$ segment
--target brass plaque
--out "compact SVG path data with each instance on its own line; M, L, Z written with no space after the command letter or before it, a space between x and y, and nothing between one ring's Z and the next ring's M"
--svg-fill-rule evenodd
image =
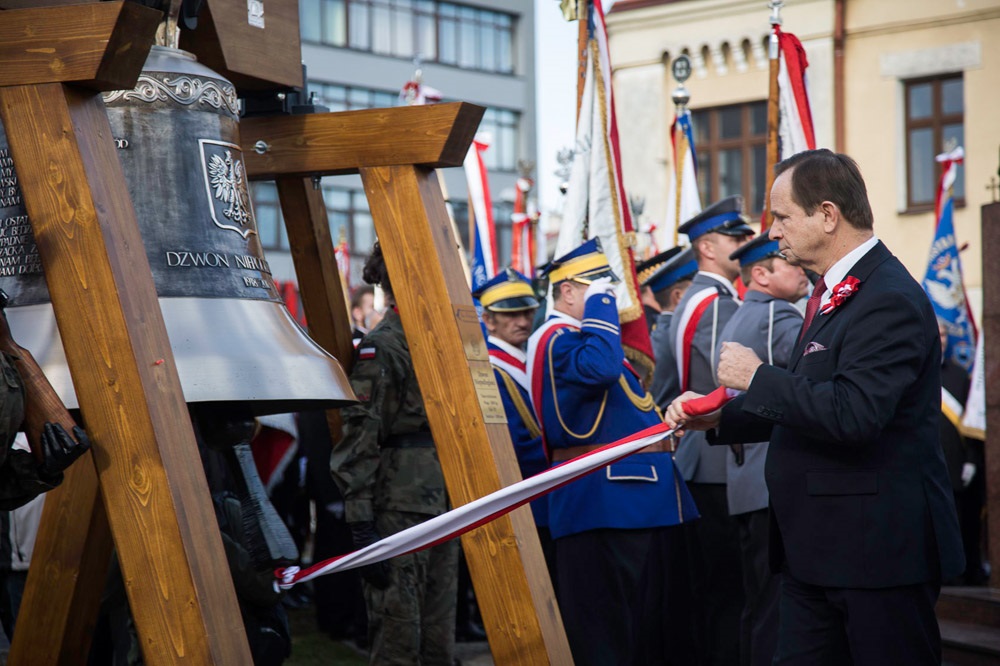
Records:
M469 366L478 400L480 405L485 423L507 423L500 393L495 380L484 337L476 311L473 306L460 306L453 306L466 358Z

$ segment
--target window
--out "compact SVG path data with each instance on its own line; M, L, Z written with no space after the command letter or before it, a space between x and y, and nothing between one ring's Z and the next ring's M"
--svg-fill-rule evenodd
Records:
M300 0L300 16L301 36L303 41L350 48L402 58L418 57L427 62L435 62L483 71L513 74L513 59L514 17L506 13L433 0Z
M509 265L512 260L512 247L513 225L511 218L513 211L513 202L499 201L494 199L493 204L494 225L496 238L497 269ZM461 242L466 249L467 257L471 267L474 249L470 241L472 231L469 225L469 209L467 201L461 200L451 200L450 204Z
M906 122L907 210L925 210L933 207L941 171L934 157L940 153L964 144L964 108L963 79L961 75L904 81ZM964 169L959 169L953 192L957 204L964 204Z
M289 250L289 243L287 237L278 199L276 185L272 182L250 182L250 189L259 238L264 249L283 250Z
M351 263L350 285L361 284L361 271L365 259L370 252L375 240L374 226L365 193L361 190L324 184L322 188L327 210L332 239L336 246L342 232L347 238ZM272 182L251 182L251 190L260 241L265 251L289 251L290 247L278 199L276 185Z
M518 130L520 118L520 114L510 110L494 108L488 108L485 112L479 127L479 132L489 133L491 137L491 144L484 154L484 161L488 170L506 171L511 172L516 171L518 155Z
M309 81L308 86L310 92L315 92L319 104L327 106L332 111L343 111L348 110L392 107L398 105L399 94L395 92L363 88L358 88L315 81Z
M743 195L745 202L746 214L758 217L763 210L766 175L767 101L758 102L693 111L692 119L697 160L699 194L705 207L730 195Z

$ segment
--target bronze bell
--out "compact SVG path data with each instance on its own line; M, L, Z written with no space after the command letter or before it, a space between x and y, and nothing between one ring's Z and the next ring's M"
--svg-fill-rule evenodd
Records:
M133 202L187 403L214 403L228 412L245 416L330 408L356 400L340 364L306 335L287 310L277 292L258 236L239 140L239 103L234 85L200 63L190 53L166 46L154 46L134 89L104 93L113 135ZM0 286L10 297L8 316L14 338L31 351L68 408L78 407L33 237L19 191L0 187ZM0 127L0 177L16 179L5 136Z

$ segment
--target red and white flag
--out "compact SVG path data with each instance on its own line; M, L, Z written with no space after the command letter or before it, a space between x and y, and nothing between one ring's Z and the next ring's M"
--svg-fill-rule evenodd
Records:
M345 293L349 293L350 287L350 257L348 244L345 231L341 227L339 242L335 249L335 258L341 280L345 290Z
M554 256L560 256L576 248L586 239L599 237L610 266L623 280L616 293L625 352L634 365L640 366L640 375L652 370L653 352L640 298L632 246L635 231L622 178L620 149L611 78L611 67L604 16L600 0L591 4L593 30L588 45L586 77L579 115L574 156L567 193L567 200Z
M422 83L422 77L419 68L413 78L404 85L400 92L400 102L407 105L417 105L432 104L440 102L444 95L438 90Z
M702 211L702 206L697 181L697 162L690 110L685 109L683 113L676 116L671 128L671 139L673 150L673 167L670 180L668 199L668 206L665 233L670 236L655 239L660 247L672 247L678 244L678 227Z
M488 174L483 155L491 143L491 137L486 133L481 133L476 136L463 162L468 184L468 195L475 223L474 232L471 289L475 291L497 274L496 237L492 203L488 179Z
M779 125L779 134L781 141L781 160L800 152L817 148L808 93L806 73L808 62L804 48L800 41L794 34L782 32L778 24L772 27L779 38L779 73L778 77L780 118Z
M514 207L511 218L512 222L512 248L511 267L530 278L534 278L535 272L536 245L535 236L535 224L538 218L537 210L529 209L528 195L534 184L530 179L521 177L517 180Z

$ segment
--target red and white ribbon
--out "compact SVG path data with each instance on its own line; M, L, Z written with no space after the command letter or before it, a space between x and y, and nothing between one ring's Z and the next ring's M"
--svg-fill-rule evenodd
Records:
M615 442L586 453L560 465L506 487L412 527L387 537L362 549L329 559L304 569L295 566L275 570L281 588L286 589L319 576L361 567L394 557L420 551L459 536L584 475L636 452L670 435L674 431L666 424L658 424Z
M420 551L450 540L506 514L515 509L584 475L639 451L671 435L675 429L664 422L579 456L573 459L383 539L362 549L329 559L304 569L294 566L275 570L280 589L289 589L296 584L324 575L348 570L376 563L394 557ZM739 392L721 387L707 396L684 403L685 412L692 416L708 413L719 408Z

